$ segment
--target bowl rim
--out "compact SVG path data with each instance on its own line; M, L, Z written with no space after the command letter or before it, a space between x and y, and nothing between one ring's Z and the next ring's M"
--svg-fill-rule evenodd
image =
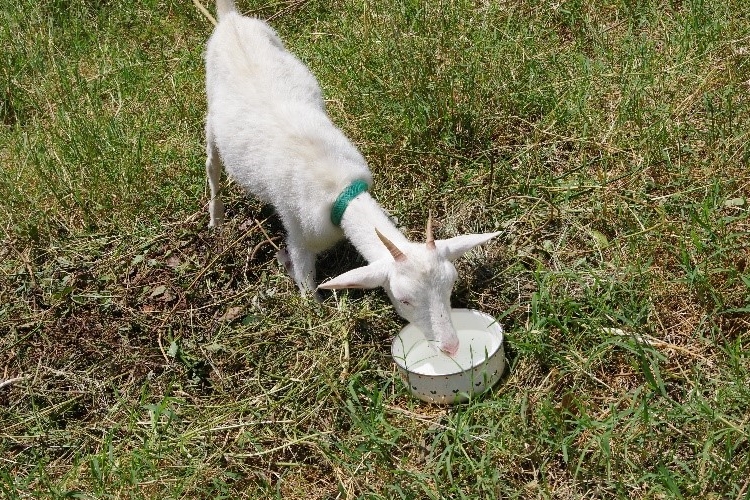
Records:
M460 370L454 372L442 373L438 375L423 374L412 370L405 366L406 354L402 357L396 357L394 350L397 341L401 336L402 332L408 327L413 325L408 323L395 335L391 344L391 357L396 365L407 372L407 374L414 375L421 377L448 377L469 372L487 363L499 353L503 348L504 334L504 330L498 319L491 315L479 310L467 308L450 308L451 316L456 312L467 312L484 317L485 319L492 320L485 329L497 324L499 332L492 332L487 330L490 334L499 336L499 342L495 349L486 356L483 361L468 368ZM404 361L403 365L398 360Z

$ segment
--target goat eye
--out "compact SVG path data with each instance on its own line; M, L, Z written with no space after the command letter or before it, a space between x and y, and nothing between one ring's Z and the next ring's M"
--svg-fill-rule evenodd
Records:
M405 300L400 300L398 301L404 305L409 306L411 306L412 305L410 301L403 299Z

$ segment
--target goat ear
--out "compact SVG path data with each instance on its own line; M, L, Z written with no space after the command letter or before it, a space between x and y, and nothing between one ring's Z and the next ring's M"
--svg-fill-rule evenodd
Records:
M375 288L383 285L387 279L388 273L388 268L386 264L382 262L375 262L369 265L357 268L342 274L318 286L319 289L334 289L357 288Z
M460 257L465 253L475 247L484 244L501 233L495 231L494 233L472 234L461 235L445 240L437 240L436 245L438 250L447 260L454 261Z

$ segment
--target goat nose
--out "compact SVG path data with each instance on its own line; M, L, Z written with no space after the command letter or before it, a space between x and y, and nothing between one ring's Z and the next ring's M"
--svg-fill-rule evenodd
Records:
M439 348L445 353L452 357L456 355L458 351L459 345L458 338L455 336L445 341L441 342Z

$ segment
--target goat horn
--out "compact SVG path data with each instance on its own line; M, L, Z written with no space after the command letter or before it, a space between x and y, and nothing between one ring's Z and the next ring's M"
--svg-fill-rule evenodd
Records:
M426 244L427 248L432 250L436 249L436 246L433 234L433 222L431 212L429 212L428 217L426 229Z
M378 237L388 250L396 262L397 261L402 261L406 259L406 256L387 238L376 228L375 230Z

